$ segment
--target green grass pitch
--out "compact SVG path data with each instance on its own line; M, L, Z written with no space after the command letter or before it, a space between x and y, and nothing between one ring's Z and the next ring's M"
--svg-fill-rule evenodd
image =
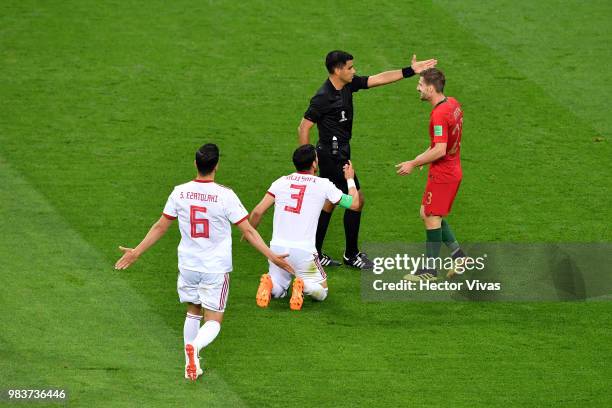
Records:
M290 155L296 143L296 128L310 98L326 77L322 61L327 51L338 48L353 52L358 73L367 74L406 66L413 51L421 58L436 57L447 76L447 94L458 98L466 111L462 154L465 177L450 221L460 240L475 242L612 242L610 195L612 120L609 113L612 5L607 1L384 1L380 2L172 1L2 1L0 8L0 388L66 388L70 407L252 406L575 407L610 406L612 305L606 302L528 303L362 303L357 272L344 268L329 271L330 296L323 304L306 303L303 312L291 313L286 302L274 302L267 311L256 308L254 298L259 276L267 262L248 245L235 241L231 293L221 334L205 353L205 376L195 384L182 379L182 330L184 311L176 296L176 228L128 271L113 271L119 245L135 245L158 216L172 187L193 177L192 154L204 141L218 142L222 152L218 181L233 187L248 208L253 208L274 178L291 171ZM396 178L393 166L426 147L429 106L418 101L415 78L356 94L353 157L366 197L361 242L417 242L424 238L418 210L425 174ZM344 245L340 213L334 215L326 243L327 251L338 258ZM271 215L259 229L266 240L271 236Z

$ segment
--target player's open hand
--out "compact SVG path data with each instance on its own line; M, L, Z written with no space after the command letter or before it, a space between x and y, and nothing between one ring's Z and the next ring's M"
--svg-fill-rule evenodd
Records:
M289 262L285 259L289 256L288 252L287 254L274 254L274 256L269 260L271 261L277 266L292 274L296 274L293 268Z
M353 178L354 178L354 173L355 175L354 169L352 165L352 163L349 159L348 163L343 166L344 176L346 180Z
M416 74L418 74L427 69L435 67L437 63L437 59L431 59L423 61L418 61L416 60L416 56L414 53L412 59L411 63L411 67Z
M140 257L134 249L120 246L119 245L119 249L124 252L123 256L117 261L115 265L115 269L121 270L126 269L136 261Z
M412 161L407 161L398 164L395 166L398 170L397 169L397 174L401 176L410 174L414 169L416 167L414 162Z

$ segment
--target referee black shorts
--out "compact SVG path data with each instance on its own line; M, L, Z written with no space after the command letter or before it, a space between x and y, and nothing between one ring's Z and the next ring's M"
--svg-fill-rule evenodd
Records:
M319 176L328 179L345 194L348 194L348 188L346 180L344 177L343 166L347 163L350 158L350 146L346 144L341 145L337 154L333 156L331 146L324 145L320 143L316 147L318 159ZM361 189L356 172L354 178L357 190Z

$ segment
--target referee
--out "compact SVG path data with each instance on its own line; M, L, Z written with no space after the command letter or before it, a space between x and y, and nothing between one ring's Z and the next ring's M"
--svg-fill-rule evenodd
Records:
M352 94L362 89L367 89L391 83L413 75L436 65L436 60L417 61L414 54L410 66L399 70L387 71L371 76L357 76L353 63L354 57L347 52L336 50L327 54L325 64L329 74L328 78L312 98L298 129L298 145L308 144L310 130L316 122L319 135L317 150L320 176L328 179L346 194L349 189L343 175L343 165L351 159L350 142L352 135L353 111ZM358 248L358 237L364 197L356 174L354 179L360 198L360 207L355 210L344 210L344 224L346 244L343 260L345 264L360 269L372 269L373 263ZM332 203L326 202L320 215L316 235L316 246L321 264L325 266L339 266L341 263L324 254L321 250L334 207Z

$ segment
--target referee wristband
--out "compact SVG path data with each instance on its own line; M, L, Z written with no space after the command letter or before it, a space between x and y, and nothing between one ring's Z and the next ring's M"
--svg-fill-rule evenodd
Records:
M356 186L355 182L353 178L349 179L348 178L347 183L348 189L352 188L356 188Z
M403 67L402 72L403 78L407 78L412 76L416 74L415 73L411 66L409 66L404 68Z

